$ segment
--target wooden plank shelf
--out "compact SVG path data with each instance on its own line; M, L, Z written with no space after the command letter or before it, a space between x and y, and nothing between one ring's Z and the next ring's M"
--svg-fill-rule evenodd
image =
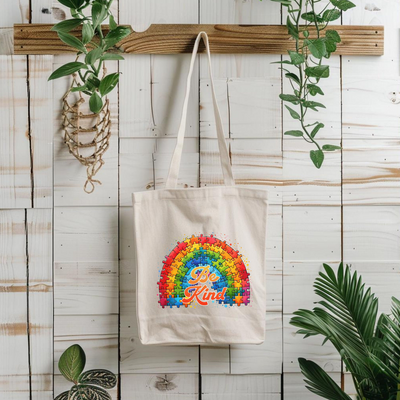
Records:
M174 54L191 52L196 35L201 31L205 31L209 36L212 53L227 54L286 54L288 50L294 49L294 42L287 32L286 26L282 25L216 25L194 24L153 24L145 32L134 32L117 45L124 53L143 54ZM51 30L52 24L14 24L14 54L30 55L35 54L59 54L71 52L76 52L76 50L65 44L58 38L57 33ZM383 55L384 47L384 26L348 26L336 25L328 28L337 30L341 37L342 41L338 46L336 54L341 55L367 55L376 56ZM72 33L79 37L81 32L75 29ZM314 32L310 29L310 38Z

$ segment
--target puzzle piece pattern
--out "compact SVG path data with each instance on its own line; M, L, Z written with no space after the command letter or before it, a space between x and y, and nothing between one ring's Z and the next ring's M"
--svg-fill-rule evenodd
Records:
M208 236L196 236L192 236L177 244L171 252L167 255L163 261L163 267L160 276L160 280L156 283L159 287L159 303L163 308L168 307L188 307L188 304L183 304L182 300L185 298L185 290L189 287L197 286L189 284L189 280L191 280L191 273L194 268L205 266L209 266L209 273L216 275L219 279L211 284L212 289L217 292L222 292L226 287L225 298L217 301L218 303L232 306L236 305L239 306L243 305L247 306L250 302L250 289L249 274L240 254L224 241L217 238L212 235Z

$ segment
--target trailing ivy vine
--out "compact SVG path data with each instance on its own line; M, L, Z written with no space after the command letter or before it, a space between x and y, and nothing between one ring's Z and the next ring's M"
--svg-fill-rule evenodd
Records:
M323 65L323 60L329 58L336 50L336 45L342 41L337 31L326 29L330 22L337 20L341 17L343 11L353 8L355 4L348 0L330 0L318 13L316 9L321 0L271 0L281 3L287 10L287 17L286 24L289 35L295 40L295 50L288 51L289 60L279 61L285 76L288 80L292 89L292 94L279 94L282 101L291 105L284 104L294 120L298 121L299 129L284 132L285 135L301 137L316 148L310 151L310 157L317 169L322 166L324 159L324 152L340 149L339 146L327 144L321 146L316 139L317 135L325 125L320 121L310 122L311 116L308 111L316 111L320 108L325 108L324 104L314 100L325 94L319 85L320 80L330 77L329 65ZM324 30L325 35L321 35Z
M55 79L75 73L79 74L82 84L71 89L72 92L81 91L90 97L89 104L90 110L94 113L98 113L103 107L103 97L115 88L119 80L119 73L114 73L101 77L104 60L124 60L114 46L131 33L131 28L123 26L118 26L110 10L113 0L57 0L62 4L70 9L72 19L65 20L55 25L52 30L57 32L60 39L77 50L77 60L63 65L50 75L49 80ZM81 39L69 32L79 27L82 29ZM103 33L102 24L109 17L109 32ZM79 60L80 56L84 56L83 62ZM90 7L89 13L84 11Z

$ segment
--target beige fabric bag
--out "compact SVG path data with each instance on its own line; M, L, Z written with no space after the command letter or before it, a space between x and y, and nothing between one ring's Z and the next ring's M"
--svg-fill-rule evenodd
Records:
M187 82L187 87L181 123L165 189L145 192L133 193L134 237L137 268L137 313L140 339L143 344L229 344L238 343L256 344L264 342L266 301L265 273L267 208L267 194L265 190L245 188L235 186L220 116L217 104L211 72L209 43L206 33L201 32L195 41ZM182 189L176 188L185 130L192 71L201 37L206 44L219 149L225 186Z

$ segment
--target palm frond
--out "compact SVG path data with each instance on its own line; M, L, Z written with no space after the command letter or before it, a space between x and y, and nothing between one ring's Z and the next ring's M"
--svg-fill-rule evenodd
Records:
M342 390L324 370L318 365L312 361L303 358L299 358L299 362L301 370L305 378L306 388L315 394L326 399L331 400L351 400L351 398L345 393Z
M321 272L316 280L314 285L315 293L324 299L320 304L326 306L332 314L352 328L362 341L366 343L373 337L376 323L378 308L378 299L371 292L370 288L366 290L361 277L358 277L357 272L351 273L349 265L344 271L343 264L340 264L336 278L335 273L329 265L324 264L325 274Z
M312 310L300 310L294 313L291 324L300 328L297 332L306 336L322 335L325 341L329 340L338 351L348 371L352 374L359 396L371 400L391 399L398 381L397 377L399 369L400 351L400 301L394 301L393 312L395 321L389 318L381 317L379 327L377 327L378 300L370 289L366 289L361 277L356 272L352 273L349 266L340 265L336 275L329 265L324 264L325 273L321 272L314 283L315 293L323 299L317 303L322 307L317 307Z

